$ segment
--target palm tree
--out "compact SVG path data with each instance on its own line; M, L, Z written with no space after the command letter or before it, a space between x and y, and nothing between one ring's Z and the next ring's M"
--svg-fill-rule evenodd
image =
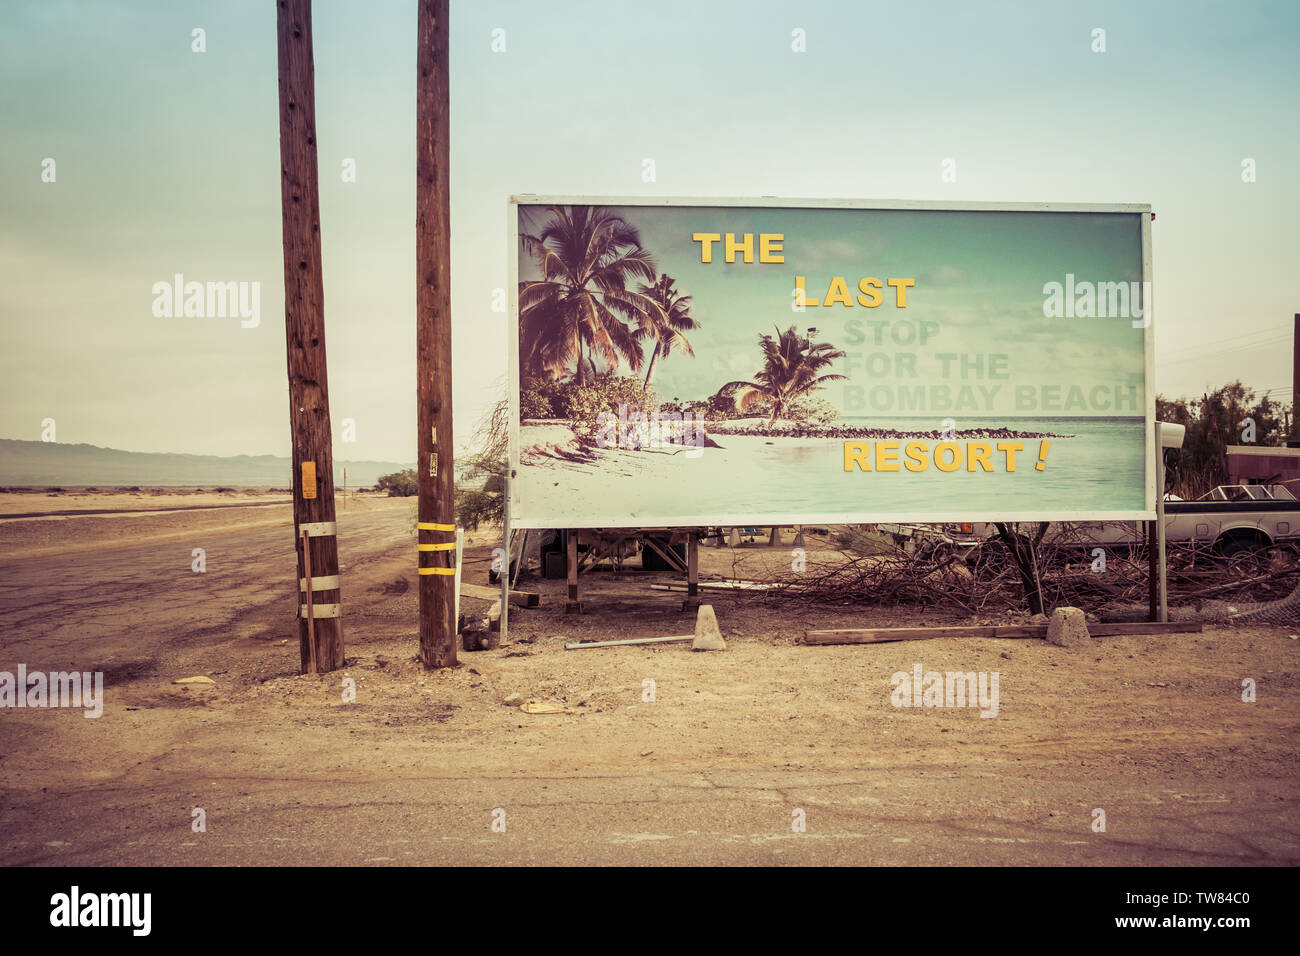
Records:
M643 384L649 386L657 357L666 357L675 349L687 355L694 355L693 349L683 332L699 328L699 323L690 316L691 296L678 293L674 286L674 279L663 273L654 284L640 283L639 292L649 298L659 307L657 311L646 311L644 325L646 333L655 341Z
M783 416L796 401L829 381L845 380L846 376L838 374L819 374L835 360L846 355L828 343L813 344L808 337L799 335L792 325L787 331L776 330L776 339L766 334L759 335L759 344L764 356L764 367L756 373L753 381L733 381L722 386L718 394L744 388L734 399L736 408L742 411L758 401L766 399L772 403L771 422Z
M662 311L649 297L626 288L631 278L653 280L657 272L652 256L642 248L638 231L619 216L602 207L553 206L550 219L539 233L520 235L522 248L536 260L542 279L520 283L519 296L521 333L520 362L526 374L555 380L572 371L580 385L596 374L596 356L611 370L624 360L632 371L639 371L643 359L641 343L650 316L663 320Z

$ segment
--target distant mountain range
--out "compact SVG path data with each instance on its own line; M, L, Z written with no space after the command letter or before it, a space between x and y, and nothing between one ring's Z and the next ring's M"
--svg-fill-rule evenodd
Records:
M138 453L84 444L66 444L37 441L0 439L0 486L173 486L211 488L220 487L292 487L292 459L267 455L222 457L209 455ZM395 462L334 460L335 485L341 487L345 467L349 487L373 486L381 476L415 466Z

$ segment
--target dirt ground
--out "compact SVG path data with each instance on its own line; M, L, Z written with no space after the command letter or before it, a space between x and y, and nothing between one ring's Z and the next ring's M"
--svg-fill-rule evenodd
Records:
M755 594L710 594L729 650L694 654L687 645L565 651L565 642L690 633L695 616L681 609L681 594L650 589L674 576L593 574L582 582L586 615L565 616L563 581L529 580L542 606L510 609L509 644L462 656L459 668L428 673L416 661L414 500L359 496L339 512L347 667L333 674L299 677L290 506L238 493L239 508L0 519L0 669L104 671L104 716L87 720L80 710L0 710L0 864L504 863L1293 864L1300 858L1296 735L1300 714L1297 632L1267 626L1149 637L1104 637L1077 651L1034 640L945 639L835 648L797 643L805 629L938 623L928 609L774 604ZM970 707L895 708L891 674L922 670L999 673L999 707L991 720ZM736 549L701 548L703 575L754 577L791 559L761 539ZM499 532L470 534L464 579L482 585ZM6 494L0 513L119 508L107 494L44 507ZM563 713L528 714L506 700L555 703ZM194 547L206 549L206 573L190 570ZM488 601L463 597L463 611L483 615ZM1257 700L1242 701L1243 679L1255 681ZM172 683L201 674L214 684Z

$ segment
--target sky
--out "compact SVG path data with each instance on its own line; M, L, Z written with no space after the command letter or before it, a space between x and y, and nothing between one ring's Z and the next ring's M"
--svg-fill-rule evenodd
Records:
M1141 225L1139 213L1017 212L672 206L609 206L635 229L659 272L671 276L679 293L691 296L690 313L700 327L687 333L693 355L675 351L655 362L652 383L661 399L705 400L727 382L752 380L763 363L757 337L791 328L847 353L829 370L847 376L814 393L847 416L935 412L1033 417L1045 414L1145 415L1145 345L1139 298L1119 316L1046 315L1044 287L1052 283L1078 289L1116 283L1140 292L1142 277ZM697 235L751 237L751 263L738 253L727 264L724 241L710 243L707 264ZM544 205L520 205L520 232L538 231L551 215ZM780 262L762 262L762 235L780 237ZM541 278L537 265L521 250L520 275L525 281ZM802 314L794 311L797 276L803 279L807 303ZM863 292L862 279L872 278L879 297ZM1116 409L1115 388L1125 388L1123 408Z
M1189 396L1235 379L1289 401L1293 315L1299 308L1300 214L1300 4L1278 3L879 4L862 2L451 2L451 196L456 444L463 445L486 408L505 391L508 316L492 309L496 291L508 286L507 200L510 195L811 197L1152 204L1158 392ZM0 437L36 439L54 418L58 440L153 452L289 454L284 334L274 5L263 0L98 2L7 0L0 15L0 328ZM414 2L319 0L313 10L327 344L337 458L414 460L414 117L416 18ZM246 329L238 317L158 317L153 288L180 273L186 281L260 283L259 324ZM355 442L339 447L342 420L355 422ZM342 179L345 161L355 160L355 183ZM204 30L205 52L193 52L195 29Z

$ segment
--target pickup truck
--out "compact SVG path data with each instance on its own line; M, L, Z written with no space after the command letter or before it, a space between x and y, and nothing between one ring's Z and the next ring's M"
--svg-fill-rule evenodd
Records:
M1166 540L1185 542L1212 541L1214 549L1226 554L1300 541L1300 502L1286 484L1220 486L1195 501L1166 501Z
M879 532L890 536L896 546L902 549L924 553L939 551L947 553L953 550L964 553L980 545L987 533L996 536L996 530L992 523L932 524L908 523L880 523L874 527Z
M1186 501L1167 494L1165 504L1167 543L1210 544L1219 554L1230 555L1245 551L1300 542L1300 501L1286 484L1218 486L1194 501ZM924 525L920 524L881 524L878 529L893 536L896 545L923 550L955 551L964 555L998 535L991 521L965 524ZM1143 543L1146 532L1139 521L1075 522L1068 527L1056 524L1049 526L1045 539L1061 538L1078 547L1111 546Z

